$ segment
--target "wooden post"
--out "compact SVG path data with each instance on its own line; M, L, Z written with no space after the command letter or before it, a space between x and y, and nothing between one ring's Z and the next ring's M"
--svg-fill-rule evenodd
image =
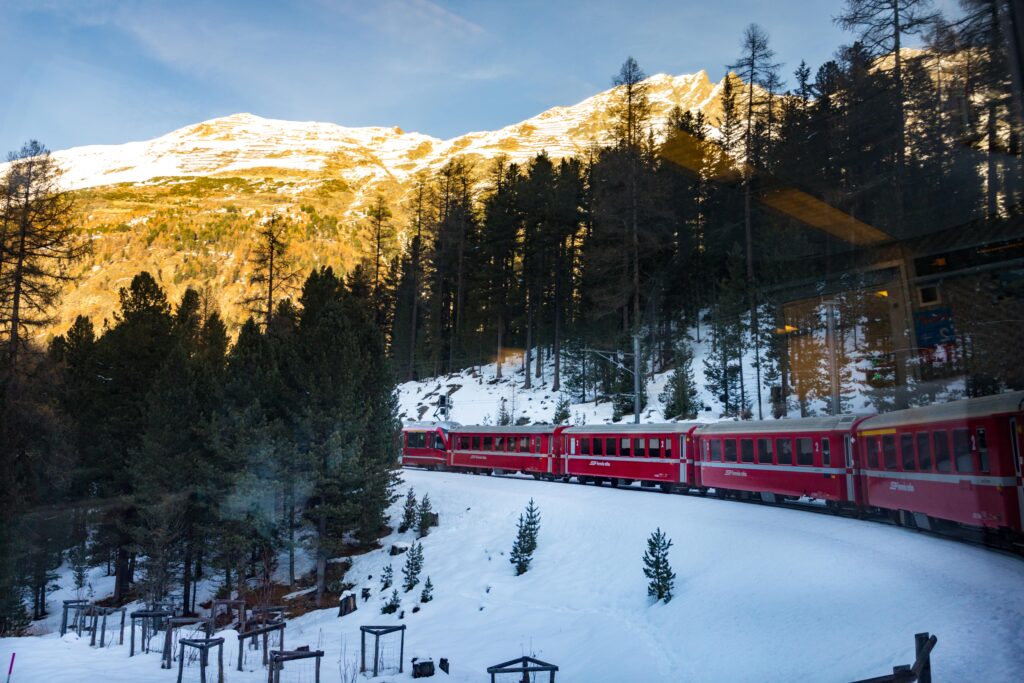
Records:
M200 647L200 683L207 683L206 671L208 662L208 647Z
M320 668L321 658L322 657L318 656L314 658L315 660L315 683L320 683Z
M238 647L237 666L237 671L241 672L243 669L243 656L245 645L244 637L239 633L238 639L239 643Z
M131 622L130 643L130 657L134 656L135 634L135 620L133 617Z
M185 657L184 656L184 650L185 646L182 642L180 645L181 650L179 658L179 668L177 680L177 683L182 683L183 675L183 669ZM134 634L134 628L133 631Z
M364 673L366 670L365 660L366 642L365 644L366 632L361 630L361 660L360 673Z
M267 663L268 644L269 636L267 631L264 631L263 636L263 651L262 660L264 665L268 664ZM283 645L281 649L283 652Z
M96 646L96 635L97 629L99 622L99 615L98 608L93 607L91 611L91 632L90 646Z
M127 611L125 607L120 608L121 617L120 621L119 640L119 645L123 645L123 639L125 623Z
M375 647L374 654L373 675L375 678L378 674L379 646L379 635L375 634L375 641L374 639Z
M105 635L107 619L107 612L105 609L102 616L101 634L100 639L100 648L103 648L105 645Z
M169 669L173 668L172 635L173 628L169 625L165 632L164 645L162 656L161 667L163 669Z
M218 674L217 683L224 683L223 660L223 641L218 646Z
M403 628L400 632L400 652L399 669L399 673L403 673L404 649L404 637L405 629Z
M930 634L926 632L915 634L915 647L916 659L920 659L923 652L930 639ZM925 655L923 664L919 673L918 683L931 683L930 653Z

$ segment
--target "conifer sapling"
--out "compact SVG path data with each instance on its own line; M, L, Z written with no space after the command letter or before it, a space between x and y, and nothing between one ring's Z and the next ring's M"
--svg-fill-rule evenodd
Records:
M384 591L391 587L393 583L393 567L389 564L383 569L381 577L381 591Z
M420 601L422 603L426 603L431 601L432 597L433 585L429 576L428 576L425 583L421 594Z
M381 611L382 614L391 614L396 612L399 608L401 603L397 589L394 589L388 601L382 606Z
M417 524L417 502L413 488L410 488L407 493L403 509L403 514L399 530L399 532L404 533Z
M643 558L644 568L644 574L649 580L648 595L654 597L659 601L669 602L672 598L675 576L668 562L668 552L674 543L658 528L647 540L647 550Z
M402 569L404 578L403 586L404 592L410 592L419 582L419 575L422 569L423 557L422 548L422 544L418 543L414 543L407 554L405 566Z
M418 534L419 538L425 536L429 533L433 513L432 508L428 494L424 494L424 496L420 503L418 510L418 518L417 522Z

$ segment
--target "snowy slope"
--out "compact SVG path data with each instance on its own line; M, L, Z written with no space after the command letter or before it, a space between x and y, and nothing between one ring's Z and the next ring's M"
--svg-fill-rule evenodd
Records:
M1024 628L1024 564L1014 558L873 523L712 499L504 478L408 471L403 476L420 496L428 491L442 522L424 541L425 570L435 585L435 600L412 614L420 590L403 596L404 620L379 614L378 576L389 561L400 581L402 558L390 558L384 550L357 557L348 579L375 591L355 614L339 619L334 608L289 621L286 638L289 645L320 645L326 652L324 681L340 681L339 668L350 668L358 652L358 624L407 624L406 656L449 657L454 681L481 681L486 667L526 653L560 665L559 681L844 681L881 674L912 658L913 633L928 630L940 638L933 660L936 680L1012 681L1024 663L1018 637ZM128 659L126 646L97 651L70 636L63 642L54 636L0 640L0 661L7 662L12 651L19 652L12 683L102 680L111 683L174 681L173 673L159 669L157 654ZM676 542L669 556L676 574L676 598L667 605L650 603L641 569L645 538L658 525ZM531 496L543 515L538 549L530 572L516 578L507 559L517 516ZM232 683L265 681L265 671L238 673L231 668L225 678ZM225 661L233 662L235 638L228 632ZM383 542L412 541L411 534L393 534Z

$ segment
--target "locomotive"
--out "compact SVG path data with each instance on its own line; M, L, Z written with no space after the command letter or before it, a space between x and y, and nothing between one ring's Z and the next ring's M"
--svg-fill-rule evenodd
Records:
M967 537L1020 550L1024 544L1024 390L872 415L843 415L775 420L569 426L465 426L454 423L409 423L403 430L402 465L480 474L526 474L542 479L649 488L771 503L791 502L862 516L884 517L904 526Z

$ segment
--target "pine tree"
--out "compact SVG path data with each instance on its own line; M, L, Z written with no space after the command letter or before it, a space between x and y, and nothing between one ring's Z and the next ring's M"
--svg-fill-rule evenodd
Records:
M433 585L429 576L428 576L424 585L423 589L421 593L420 602L425 603L429 602L433 599L432 595L433 589Z
M383 570L381 576L381 585L380 590L384 591L391 587L393 583L393 568L389 563Z
M664 405L663 414L666 419L675 418L694 419L700 409L698 402L698 391L694 380L692 365L693 353L686 343L677 346L675 357L675 367L660 398Z
M381 611L382 614L391 614L397 612L401 604L400 598L397 589L394 589L388 601L382 606Z
M571 418L570 409L570 402L568 398L563 396L556 402L555 411L552 420L553 424L558 425L567 424Z
M419 582L419 575L422 569L423 561L422 543L414 543L408 552L406 558L406 563L402 570L404 578L403 588L405 592L410 592Z
M506 400L502 397L500 404L496 424L500 426L512 425L513 418L508 409Z
M649 580L648 595L653 597L658 601L669 602L672 598L675 577L668 560L668 552L673 544L659 528L647 540L647 550L643 556L644 574Z
M527 535L528 544L526 549L528 553L532 554L537 548L541 517L538 508L535 504L534 500L531 498L525 511L525 524Z
M433 512L428 493L424 495L418 510L417 523L418 537L422 538L428 534L432 522Z
M403 514L399 530L400 533L404 533L417 524L417 501L415 496L414 489L410 487L407 494L403 508Z
M513 545L510 555L510 563L516 568L516 575L522 575L527 571L532 560L531 540L530 533L523 514L521 514L518 521L516 538Z

